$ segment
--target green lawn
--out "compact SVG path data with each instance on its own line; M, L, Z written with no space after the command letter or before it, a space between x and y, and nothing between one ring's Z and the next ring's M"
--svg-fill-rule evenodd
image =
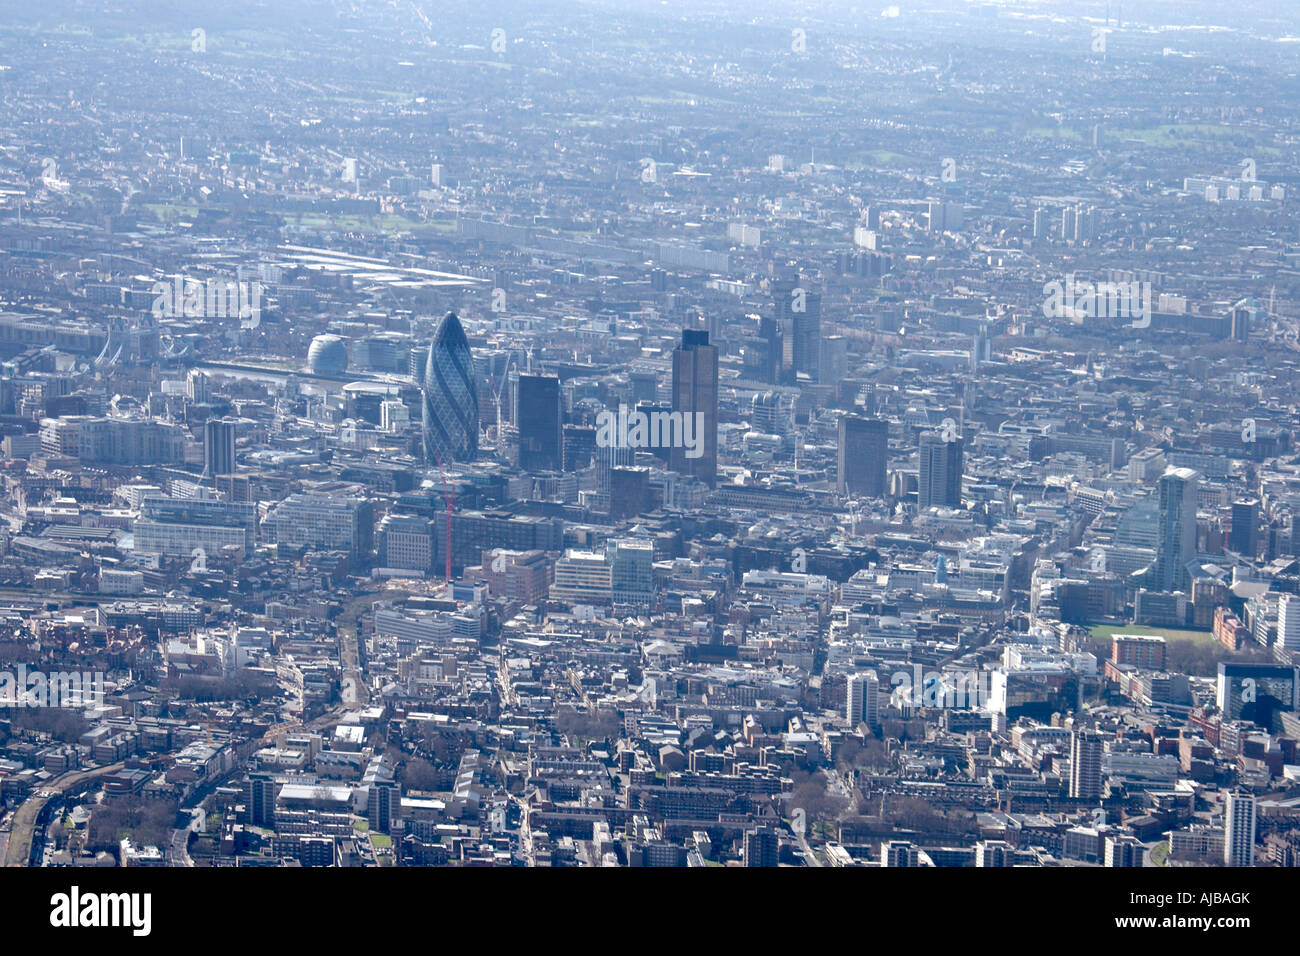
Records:
M1152 862L1161 867L1165 866L1167 862L1170 849L1168 842L1161 842L1151 849L1150 854Z
M1089 629L1091 637L1110 640L1116 633L1163 636L1167 641L1188 640L1209 644L1216 643L1212 632L1170 628L1127 625L1097 625Z
M370 836L370 841L373 847L377 849L384 849L391 848L392 844L392 840L390 836L385 834L372 833Z

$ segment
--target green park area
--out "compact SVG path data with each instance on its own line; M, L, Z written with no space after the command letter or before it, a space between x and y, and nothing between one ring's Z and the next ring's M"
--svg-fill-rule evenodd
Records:
M1208 644L1217 644L1212 632L1161 627L1152 627L1132 625L1098 625L1090 628L1089 632L1092 637L1109 641L1116 634L1131 634L1155 636L1162 636L1169 642L1185 640Z
M1218 662L1228 660L1245 661L1258 660L1267 657L1267 650L1251 645L1234 653L1218 642L1210 631L1193 630L1177 628L1106 624L1093 626L1088 630L1092 640L1092 650L1102 658L1109 658L1114 635L1121 634L1151 635L1164 637L1167 643L1166 670L1198 677L1211 677L1216 674Z

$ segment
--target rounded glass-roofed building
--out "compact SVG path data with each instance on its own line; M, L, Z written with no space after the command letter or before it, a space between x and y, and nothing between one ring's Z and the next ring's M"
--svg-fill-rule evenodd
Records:
M424 452L428 463L471 460L477 455L479 410L471 350L462 326L454 312L449 312L439 323L429 349L421 382L422 396Z
M307 360L307 368L310 373L328 375L345 373L348 365L348 354L346 341L338 335L324 334L315 337L310 343Z

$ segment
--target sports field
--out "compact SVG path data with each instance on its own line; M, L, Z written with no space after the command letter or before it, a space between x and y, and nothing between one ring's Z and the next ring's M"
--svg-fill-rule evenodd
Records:
M1130 625L1097 625L1088 629L1092 637L1100 639L1111 639L1116 633L1163 636L1167 641L1182 640L1190 640L1201 643L1216 643L1212 632L1161 627L1153 627Z

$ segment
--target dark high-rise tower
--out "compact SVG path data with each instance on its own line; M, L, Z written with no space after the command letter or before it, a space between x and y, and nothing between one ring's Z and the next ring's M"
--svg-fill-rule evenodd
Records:
M815 382L820 381L820 367L822 340L821 329L821 297L819 293L805 292L801 299L798 294L801 290L797 290L792 302L792 324L794 336L793 365L796 372L806 373Z
M224 419L209 419L204 424L204 474L208 476L226 475L235 473L236 425L235 421Z
M1229 332L1232 341L1245 342L1249 341L1252 314L1250 309L1244 303L1240 303L1231 310L1229 322Z
M560 382L557 376L520 374L517 385L515 419L519 436L519 465L526 471L559 471L562 463L562 432Z
M663 402L644 401L636 403L635 412L650 416L658 413L668 413L672 411L671 403ZM671 448L652 447L645 450L657 458L667 463L671 460Z
M1258 499L1241 499L1233 502L1231 513L1231 526L1229 544L1232 551L1253 559L1258 551L1260 514Z
M707 331L686 329L682 332L682 344L673 351L672 407L675 413L680 412L683 419L683 433L689 432L698 444L696 448L676 447L671 448L670 467L679 473L693 475L713 487L716 482L717 458L718 357L717 347L710 345Z
M799 372L807 373L815 382L819 377L821 352L821 295L808 290L798 279L783 278L774 281L772 285L776 326L782 330L783 344L782 364L788 380L792 381Z
M759 338L761 342L762 360L762 378L764 382L775 384L781 382L783 362L783 339L780 321L774 316L762 316L760 320Z
M1076 729L1071 734L1071 749L1069 795L1071 799L1095 803L1102 797L1104 743L1100 735L1093 731Z
M743 843L743 862L746 867L777 867L779 863L779 838L776 830L768 826L761 826L745 833Z
M573 424L565 424L562 429L562 459L563 470L567 472L582 470L589 466L597 450L595 428Z
M1190 589L1190 578L1185 565L1195 556L1197 497L1201 474L1189 468L1169 467L1159 480L1158 534L1153 589L1166 592Z
M961 506L963 456L963 440L960 436L951 441L945 441L939 432L925 432L920 435L919 508L924 509L934 506L955 508Z
M462 326L454 312L449 312L439 323L428 352L422 382L423 431L425 458L428 463L471 460L477 455L479 408L471 352Z
M887 489L886 465L888 453L888 423L877 419L867 419L852 415L844 415L838 421L838 487L841 492L876 498L886 497Z

